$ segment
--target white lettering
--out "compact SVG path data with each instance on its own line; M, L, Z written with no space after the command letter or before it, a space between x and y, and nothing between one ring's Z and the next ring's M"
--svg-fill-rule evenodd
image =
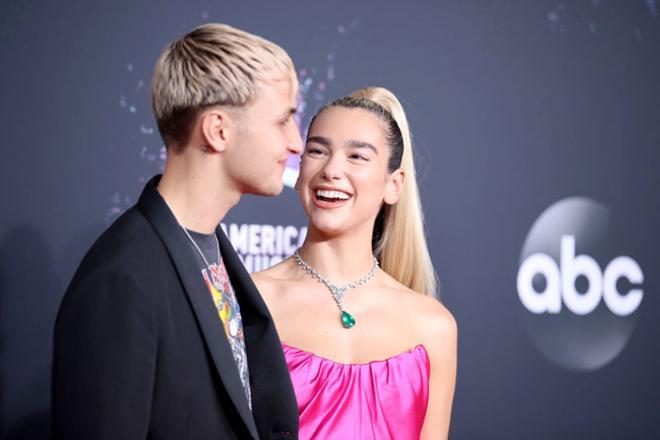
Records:
M628 316L638 309L643 297L643 290L639 288L630 289L626 294L619 293L616 283L621 278L626 278L633 284L642 284L644 279L642 270L635 260L626 256L616 257L609 263L603 274L595 259L587 255L575 255L575 237L569 235L561 237L560 250L560 266L549 256L541 253L531 255L522 262L517 277L517 288L519 297L523 305L532 313L560 313L562 299L568 309L579 316L591 313L598 305L602 298L609 310L620 316ZM546 286L543 292L536 292L532 283L537 273L546 279ZM578 292L575 286L576 279L582 275L588 280L588 287L585 293Z
M602 275L599 267L597 263L592 257L585 255L575 256L575 238L572 236L563 236L561 239L561 258L562 294L564 302L571 311L578 315L585 315L592 312L597 306L600 301L602 293ZM580 274L587 278L589 287L585 293L579 293L575 287L575 281Z
M619 278L626 277L632 284L641 284L644 279L640 266L632 258L625 256L619 256L610 262L604 272L604 285L603 298L609 309L614 313L620 316L627 316L634 312L639 306L643 297L643 289L630 289L627 294L623 295L617 289L616 284Z
M261 226L259 225L251 224L248 226L249 252L255 255L260 253L260 247L259 249Z
M285 252L289 255L293 254L297 248L297 245L291 243L291 239L298 237L298 232L296 228L292 226L286 226L284 230L284 248Z
M517 281L517 285L519 297L524 306L532 312L538 314L546 312L551 313L559 313L561 309L561 300L559 288L560 282L560 273L557 265L552 258L544 254L538 253L528 257L522 264L518 273ZM546 281L546 286L543 292L537 293L532 285L533 278L537 273L542 275Z
M261 230L261 253L271 255L275 254L275 228L270 225L262 225Z
M246 224L240 225L234 224L230 224L229 229L229 238L231 243L235 250L239 253L246 253L248 249L248 228Z

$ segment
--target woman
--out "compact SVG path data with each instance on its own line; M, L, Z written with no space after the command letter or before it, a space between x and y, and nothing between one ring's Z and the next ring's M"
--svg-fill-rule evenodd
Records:
M450 312L435 299L435 275L426 246L408 126L403 109L394 95L382 88L366 88L338 100L321 109L311 122L296 187L310 224L304 243L294 256L254 276L271 312L281 339L299 405L301 439L445 439L448 434L456 371L456 324Z

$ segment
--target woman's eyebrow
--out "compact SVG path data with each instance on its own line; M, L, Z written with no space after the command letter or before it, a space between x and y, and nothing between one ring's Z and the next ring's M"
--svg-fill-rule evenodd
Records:
M324 146L330 146L331 143L329 139L321 136L311 136L309 137L308 137L306 142L308 143L312 142L320 144Z
M371 144L367 142L363 141L350 139L350 140L345 141L344 145L349 148L355 148L362 149L364 148L372 150L375 154L379 154L376 148Z

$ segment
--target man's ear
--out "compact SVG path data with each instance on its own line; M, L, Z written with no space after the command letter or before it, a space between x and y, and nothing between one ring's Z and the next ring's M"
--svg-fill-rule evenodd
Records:
M403 170L397 169L392 173L388 176L387 180L385 193L384 198L384 202L389 205L392 205L398 202L404 184L405 178L405 174Z
M200 125L203 145L212 152L221 152L225 151L228 139L231 137L231 131L234 127L235 123L227 112L220 109L211 109L203 112L201 116L201 123Z

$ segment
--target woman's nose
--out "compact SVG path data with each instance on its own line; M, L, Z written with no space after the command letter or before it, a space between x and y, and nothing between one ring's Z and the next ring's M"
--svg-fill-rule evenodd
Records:
M342 174L341 165L339 162L339 158L333 158L331 154L328 158L322 169L322 178L329 180L335 180L340 179Z

